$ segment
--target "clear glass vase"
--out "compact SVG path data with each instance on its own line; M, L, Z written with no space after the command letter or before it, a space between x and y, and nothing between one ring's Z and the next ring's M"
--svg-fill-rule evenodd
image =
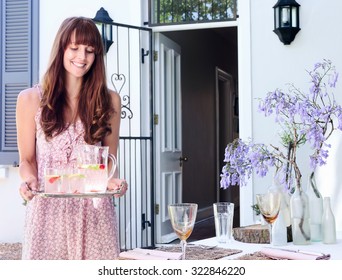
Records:
M307 193L309 201L310 217L310 225L311 241L315 242L322 241L322 227L323 205L323 200L322 196L317 187L313 171L309 176L308 180L307 189L306 193Z
M291 218L292 234L293 244L298 245L306 245L311 243L311 239L310 224L309 225L310 217L309 200L307 194L302 190L301 186L296 186L295 190L291 197L290 202Z
M324 200L324 209L322 223L322 229L323 243L326 244L331 244L336 243L336 229L335 218L333 212L331 208L330 197L325 197Z

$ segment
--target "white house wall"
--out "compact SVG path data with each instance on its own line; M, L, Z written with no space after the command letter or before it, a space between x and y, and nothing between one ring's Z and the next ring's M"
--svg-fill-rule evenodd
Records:
M11 168L0 168L0 232L0 242L16 242L21 241L22 237L23 228L24 220L24 214L25 206L22 205L23 201L18 192L20 181L17 172L17 168L9 167Z
M312 70L315 63L329 58L336 67L340 75L335 94L337 101L342 105L342 82L341 78L342 70L342 34L338 31L342 23L340 12L342 8L342 2L337 0L330 0L326 1L314 0L307 1L297 0L300 5L300 30L291 45L283 45L273 31L273 5L278 1L274 0L265 0L263 1L250 1L251 7L251 67L252 79L251 88L253 97L252 102L252 135L256 142L270 143L279 140L276 129L271 129L274 123L273 118L266 118L257 111L258 103L257 98L263 98L268 92L278 88L287 89L287 84L292 83L304 91L308 93L310 77L305 70ZM331 196L333 208L336 218L337 230L342 231L342 196L342 181L339 177L340 173L342 153L341 133L337 132L332 141L332 147L327 165L319 169L317 173L317 181L319 189L323 196ZM271 185L271 175L266 180L254 177L254 193L264 191ZM303 186L306 188L308 172L307 167L309 163L299 156L299 162L303 171ZM243 77L239 76L240 84L243 83ZM244 46L239 46L239 52L243 50ZM249 124L240 124L244 126Z

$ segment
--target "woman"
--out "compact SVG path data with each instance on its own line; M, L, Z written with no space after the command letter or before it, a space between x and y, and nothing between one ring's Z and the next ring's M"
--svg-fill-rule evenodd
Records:
M19 171L23 182L20 187L20 194L27 202L25 229L23 244L23 259L115 259L119 253L119 242L117 236L116 216L112 197L96 198L44 198L33 195L43 181L45 167L66 168L74 166L76 161L75 147L82 144L109 146L109 153L117 155L121 109L120 96L107 88L105 75L104 52L100 33L91 19L80 17L73 17L65 20L59 29L52 48L50 62L41 84L25 90L19 94L17 102L17 132L20 161ZM127 189L127 183L123 180L113 177L108 184L108 189L113 190L119 189L120 193L117 197L124 195Z

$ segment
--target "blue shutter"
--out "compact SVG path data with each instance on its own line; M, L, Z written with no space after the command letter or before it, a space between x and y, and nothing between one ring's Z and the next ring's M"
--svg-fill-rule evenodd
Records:
M1 86L0 99L1 103L0 126L0 165L17 165L19 159L18 155L15 112L17 96L20 91L31 86L34 78L33 72L37 72L37 67L37 63L32 63L32 59L37 59L32 47L33 43L33 38L37 39L35 32L38 28L36 23L32 20L33 8L34 6L38 12L38 7L36 1L24 0L5 0L1 2L1 44L0 48L1 52L1 77L0 75Z

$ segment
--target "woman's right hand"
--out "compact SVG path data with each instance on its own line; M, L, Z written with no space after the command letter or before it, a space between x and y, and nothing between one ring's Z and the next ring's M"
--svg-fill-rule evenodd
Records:
M19 190L21 197L27 202L33 199L34 195L34 192L38 190L38 183L36 178L30 178L25 181L21 183Z

